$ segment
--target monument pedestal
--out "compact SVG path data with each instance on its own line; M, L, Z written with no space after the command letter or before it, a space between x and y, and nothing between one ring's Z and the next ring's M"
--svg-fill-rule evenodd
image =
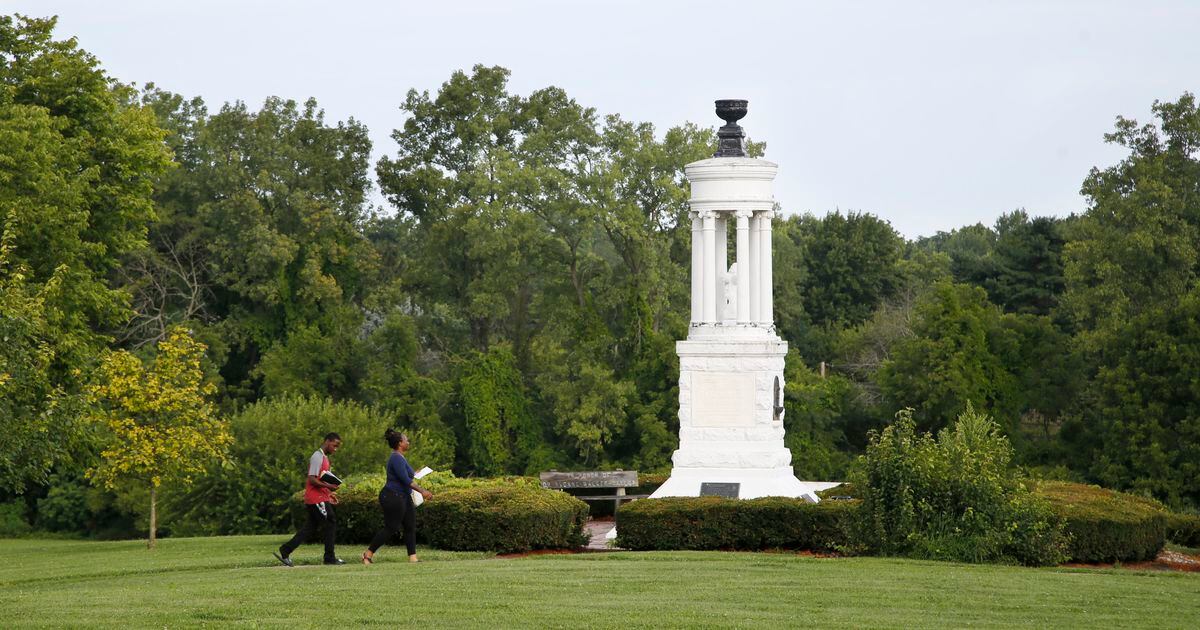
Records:
M818 487L796 480L791 467L791 454L784 444L783 409L783 373L787 344L767 328L711 325L693 327L688 340L676 342L680 365L679 393L680 447L674 454L671 477L650 497L720 495L748 498L768 496L805 497L815 502Z

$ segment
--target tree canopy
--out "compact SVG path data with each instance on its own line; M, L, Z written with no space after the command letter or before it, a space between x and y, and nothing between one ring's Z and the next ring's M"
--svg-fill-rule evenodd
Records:
M337 430L369 440L385 425L409 431L421 461L465 475L529 474L552 468L667 469L677 444L679 366L674 344L688 333L690 244L685 165L713 154L715 130L684 122L666 129L595 110L557 86L516 93L506 68L483 65L455 72L436 90L407 92L383 157L372 164L367 128L356 119L329 120L317 101L280 97L215 105L150 84L137 88L116 81L73 40L55 39L55 20L0 16L0 417L9 446L0 462L0 480L24 493L31 512L86 513L82 471L100 468L103 449L155 426L213 425L239 418L238 439L261 440L260 426ZM823 213L783 207L773 229L775 322L790 347L785 388L787 442L798 475L844 479L849 464L901 410L909 407L914 430L942 430L964 415L988 414L1012 446L1014 460L1036 474L1100 482L1186 506L1200 505L1195 371L1200 293L1200 111L1191 93L1154 105L1151 125L1121 118L1107 139L1128 150L1121 162L1093 169L1081 186L1089 208L1078 217L1036 217L1016 208L996 220L908 241L871 209ZM206 471L194 488L167 482L162 491L175 497L219 495L242 507L283 486L285 458L241 495L228 471ZM186 380L151 386L158 362L186 355ZM121 489L85 501L110 506L149 503ZM277 521L260 513L236 522L260 532ZM196 530L231 532L191 514ZM259 460L234 447L234 467ZM286 432L291 448L306 440L297 430ZM764 143L750 142L752 156L766 155ZM167 398L192 405L159 408ZM374 185L386 204L372 207Z

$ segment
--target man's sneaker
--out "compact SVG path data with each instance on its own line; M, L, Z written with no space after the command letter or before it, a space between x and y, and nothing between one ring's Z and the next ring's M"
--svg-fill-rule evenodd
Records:
M282 548L278 551L273 553L274 557L275 557L284 565L290 567L294 567L294 564L289 555L284 555Z
M325 559L323 564L330 565L342 565L346 563L340 558L333 558L331 559Z

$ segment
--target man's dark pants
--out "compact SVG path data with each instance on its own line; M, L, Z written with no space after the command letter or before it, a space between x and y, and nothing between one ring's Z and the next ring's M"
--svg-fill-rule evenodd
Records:
M324 502L316 504L306 504L307 519L305 523L292 539L282 545L280 549L283 556L287 557L318 529L323 527L323 540L325 548L324 559L330 561L336 559L335 549L336 519L332 504Z

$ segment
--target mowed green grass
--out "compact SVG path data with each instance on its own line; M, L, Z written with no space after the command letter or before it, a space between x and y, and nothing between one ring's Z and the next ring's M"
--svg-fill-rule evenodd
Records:
M294 557L308 564L292 569L280 566L269 554L286 536L160 540L160 549L148 552L143 543L34 540L0 540L0 601L5 627L341 627L363 625L423 628L490 627L632 628L637 627L942 627L983 626L1200 628L1200 574L985 566L872 558L821 559L778 553L673 552L549 555L513 558L422 550L423 563L408 565L402 549L384 548L376 565L319 566L320 547L306 545ZM362 549L347 545L339 550L349 563Z

